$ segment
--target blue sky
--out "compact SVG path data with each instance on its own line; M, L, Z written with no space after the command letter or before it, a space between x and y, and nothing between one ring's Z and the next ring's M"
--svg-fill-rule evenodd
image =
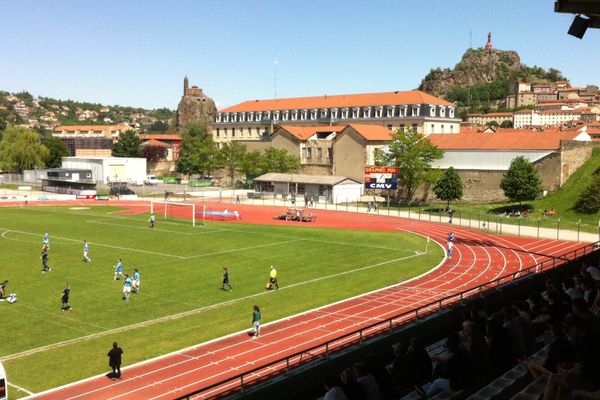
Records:
M573 16L553 13L553 0L430 0L360 1L316 0L222 1L52 0L0 1L0 90L15 91L28 90L31 94L67 99L152 108L165 107L175 109L181 97L183 75L188 74L191 85L199 86L222 107L251 99L274 98L274 62L277 61L277 97L288 97L415 89L431 67L454 67L468 46L471 30L473 47L483 47L488 31L492 31L495 48L518 51L524 64L559 68L575 85L600 84L600 30L589 29L583 40L566 35Z

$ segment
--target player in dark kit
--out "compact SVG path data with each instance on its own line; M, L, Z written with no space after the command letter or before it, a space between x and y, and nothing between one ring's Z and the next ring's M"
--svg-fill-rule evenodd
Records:
M231 289L232 291L232 287L230 283L228 269L227 267L223 267L223 278L221 290L225 290L225 286L228 286L230 291Z
M66 284L65 287L62 292L61 299L61 311L72 311L72 307L69 304L70 288L69 284Z
M42 266L43 264L42 273L43 273L51 271L51 269L48 265L48 251L47 247L45 247L42 249L42 253L40 257L42 260Z

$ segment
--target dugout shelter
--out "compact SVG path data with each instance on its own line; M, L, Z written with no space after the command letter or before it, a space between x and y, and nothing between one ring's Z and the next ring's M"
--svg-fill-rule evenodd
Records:
M363 184L351 178L343 176L313 175L280 173L267 173L254 179L254 188L257 193L264 192L273 194L275 197L280 196L288 200L293 199L299 202L303 202L305 194L309 196L316 202L325 202L333 204L359 201L362 194Z

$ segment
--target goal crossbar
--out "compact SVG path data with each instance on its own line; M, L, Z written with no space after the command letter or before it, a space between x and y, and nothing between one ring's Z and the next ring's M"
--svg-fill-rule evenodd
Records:
M187 203L168 201L150 201L150 214L156 214L156 212L161 210L162 206L163 215L165 220L167 219L168 208L181 207L188 207L191 209L191 213L192 225L196 227L196 204L192 203Z

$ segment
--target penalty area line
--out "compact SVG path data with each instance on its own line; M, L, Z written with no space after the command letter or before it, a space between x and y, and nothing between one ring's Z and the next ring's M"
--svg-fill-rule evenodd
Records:
M23 358L32 355L77 343L102 337L113 334L125 332L139 328L143 328L163 322L175 320L194 315L207 311L243 301L305 285L312 283L370 269L421 256L423 254L415 254L378 263L350 270L328 275L284 286L277 290L269 291L265 291L198 308L137 323L91 334L71 339L8 355L0 356L0 362L8 361Z
M30 396L35 394L35 393L28 390L22 387L16 385L12 383L8 383L8 386L10 386L20 391L25 393Z

